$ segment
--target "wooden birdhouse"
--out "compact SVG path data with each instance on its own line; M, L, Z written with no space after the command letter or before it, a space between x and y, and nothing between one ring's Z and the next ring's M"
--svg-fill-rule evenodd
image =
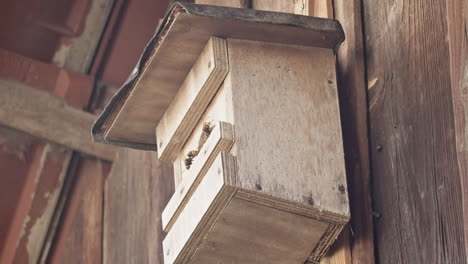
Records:
M186 263L290 263L319 262L350 218L335 68L335 50L344 37L340 24L333 20L271 12L201 5L176 3L168 13L154 37L146 48L133 74L112 100L92 129L95 140L131 147L156 151L159 159L173 163L176 186L175 192L162 214L163 228L168 233L163 243L165 264Z

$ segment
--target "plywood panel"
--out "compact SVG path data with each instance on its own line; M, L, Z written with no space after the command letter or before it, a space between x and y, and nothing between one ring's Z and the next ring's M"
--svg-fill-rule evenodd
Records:
M447 9L445 1L423 0L386 2L369 0L363 1L366 43L366 55L369 98L371 154L373 182L374 210L381 216L375 224L378 263L382 264L393 263L466 263L467 259L464 245L463 228L463 210L460 175L458 164L455 127L451 86L450 47L448 40Z
M228 80L232 85L232 92L237 154L239 170L240 187L251 190L255 190L287 200L314 207L324 211L337 213L345 219L349 216L349 208L347 191L335 69L335 58L332 50L310 47L286 45L270 43L228 39L229 57L231 70Z
M325 222L321 222L302 216L247 201L243 199L234 198L225 209L208 236L209 243L205 243L199 250L192 263L200 264L209 263L231 263L235 264L254 263L283 264L288 263L304 263L313 248L320 240L329 224Z
M233 126L230 124L222 122L218 122L207 141L201 149L190 169L187 173L181 180L180 185L176 186L176 190L163 212L162 216L163 228L167 233L177 219L178 216L185 207L185 204L189 201L191 196L195 191L210 167L220 152L229 152L234 142L234 133Z
M226 40L212 36L208 42L182 84L177 93L158 124L152 124L156 126L156 133L158 148L158 155L159 159L173 163L183 146L216 93L220 87L229 70L229 66L227 54L227 45ZM110 129L108 136L115 137L120 132L128 133L117 129L115 130Z

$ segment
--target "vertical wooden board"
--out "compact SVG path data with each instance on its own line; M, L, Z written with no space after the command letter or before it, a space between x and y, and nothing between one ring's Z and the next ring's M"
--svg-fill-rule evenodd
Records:
M323 264L339 264L360 263L364 263L359 261L356 257L353 263L351 256L351 251L349 245L350 240L348 226L346 226L337 240L330 249L327 255L320 263Z
M105 186L103 252L103 263L148 263L163 264L162 245L163 231L162 233L161 214L163 209L173 192L172 166L158 160L155 153L128 149L122 149L119 153Z
M338 50L337 57L337 73L344 146L349 189L351 212L352 217L350 225L353 231L351 247L353 263L366 264L375 264L373 232L370 165L369 158L368 115L364 49L363 45L362 8L361 0L334 0L334 8L335 18L339 20L345 32L346 38Z
M166 206L162 214L162 222L164 231L168 232L182 211L192 195L195 191L214 161L220 152L229 152L234 142L233 126L231 124L223 122L219 122L214 128L210 136L195 159L190 169L181 182L179 186L177 186L174 194Z
M156 135L159 159L170 162L175 160L180 150L197 124L198 121L221 85L229 70L226 40L215 37L211 37L184 81L178 91L162 118L156 127Z
M458 159L458 163L462 184L463 203L464 213L465 243L466 252L468 252L468 37L467 33L468 21L468 2L461 0L447 0L447 19L449 36L451 80L452 88L452 93L455 121L455 130Z
M230 78L233 102L237 155L239 170L240 187L260 191L284 199L296 202L341 215L345 218L349 215L349 206L347 192L335 70L335 58L332 50L319 48L287 45L242 40L228 39L230 67Z
M102 257L102 231L104 182L110 167L107 163L94 159L85 158L80 160L73 188L69 194L68 201L62 215L62 222L54 240L54 245L46 262L55 264L64 263L101 263Z
M370 120L370 129L374 208L381 216L375 223L378 263L466 263L466 254L464 246L461 184L457 158L450 74L449 45L447 41L447 10L444 1L423 0L387 2L383 1L363 0L364 13Z
M203 126L205 122L210 122L211 126L215 126L219 121L228 123L233 124L232 109L232 100L229 93L230 89L231 88L227 87L230 83L226 80L221 86L215 96L212 100L187 141L185 143L183 147L180 152L178 159L183 163L183 160L187 157L187 153L192 150L197 150L200 144L201 139L202 135ZM188 172L184 164L183 164L180 164L181 169L180 176L182 179Z
M231 176L235 175L235 167L231 162L228 166L228 159L232 160L233 157L225 153L220 153L216 158L197 188L192 195L172 228L163 241L164 251L164 263L167 264L177 263L184 264L191 259L193 253L195 253L206 235L231 197L234 191L233 187L225 187L228 180Z

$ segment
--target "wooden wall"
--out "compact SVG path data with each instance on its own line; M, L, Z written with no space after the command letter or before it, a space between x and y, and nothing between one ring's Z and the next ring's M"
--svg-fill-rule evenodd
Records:
M162 211L174 191L172 169L172 165L158 161L156 152L149 152L127 149L123 149L118 154L105 187L103 253L103 263L115 264L120 263L142 263L163 264L162 240L163 236L161 217Z
M382 263L467 263L464 236L462 188L462 179L466 179L466 138L465 118L466 114L466 67L466 40L466 13L463 19L462 5L466 6L466 1L415 0L411 1L382 1L364 0L365 45L369 102L371 153L374 209L379 218L375 223L377 262ZM459 85L464 85L465 92Z

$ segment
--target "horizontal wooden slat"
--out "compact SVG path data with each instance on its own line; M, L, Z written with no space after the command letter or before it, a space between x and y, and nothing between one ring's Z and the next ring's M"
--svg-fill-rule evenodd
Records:
M93 114L82 111L69 105L61 99L50 94L14 81L0 79L0 124L9 127L25 132L32 135L67 147L105 160L112 161L116 150L115 147L93 142L90 133L91 127L95 118Z
M195 191L211 165L220 152L228 152L234 143L234 134L233 127L231 124L223 122L219 122L214 129L207 141L201 149L192 166L187 175L182 180L171 199L162 213L162 222L164 231L168 232L182 211L192 195Z

